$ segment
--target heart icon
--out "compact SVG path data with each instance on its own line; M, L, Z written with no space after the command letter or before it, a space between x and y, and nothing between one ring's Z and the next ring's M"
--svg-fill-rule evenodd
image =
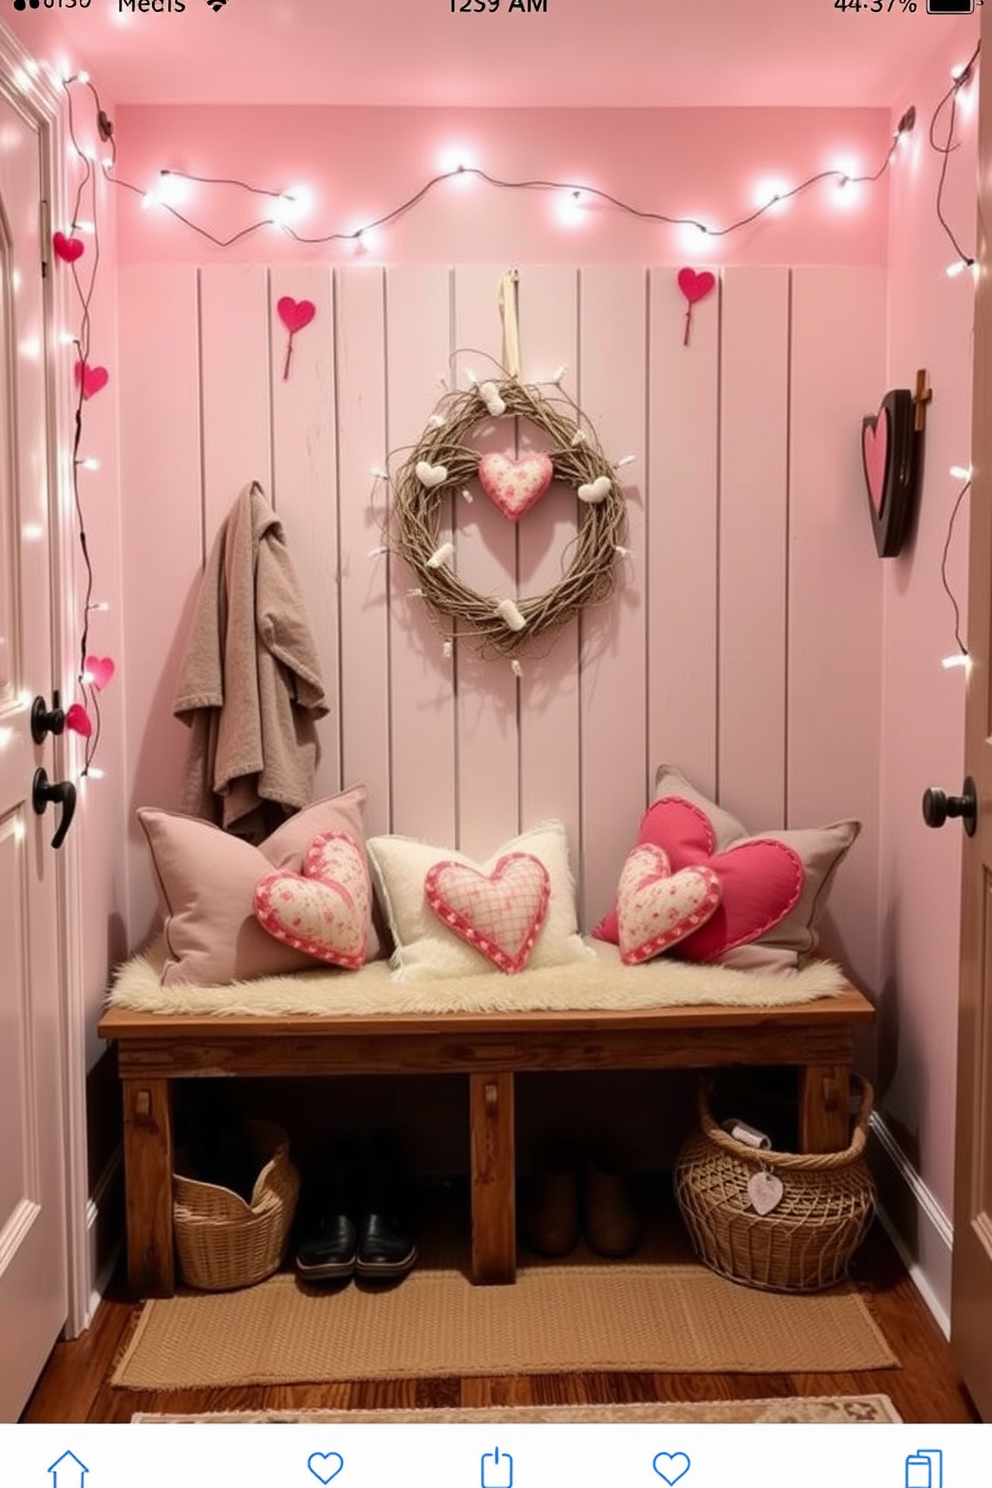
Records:
M322 1484L326 1485L341 1472L343 1465L343 1459L338 1452L320 1453L315 1452L308 1457L308 1469Z
M659 1453L655 1455L652 1466L655 1472L670 1488L681 1479L690 1468L690 1458L683 1451L674 1454L666 1453Z
M889 427L888 409L882 408L876 418L863 420L862 451L864 472L869 495L876 512L881 512L884 499L888 463Z
M697 272L690 268L683 268L678 273L677 282L680 289L690 305L694 304L707 296L715 288L716 280L714 274L708 271Z
M87 738L92 735L93 725L86 710L80 703L73 703L65 712L65 727Z
M53 245L56 255L65 262L72 263L79 259L85 251L85 245L81 239L65 235L60 230L53 234Z
M432 465L428 461L422 460L417 462L415 472L418 479L425 488L432 489L445 483L448 477L447 467L443 465Z
M277 311L281 320L291 334L309 325L316 315L316 307L314 303L306 299L298 301L289 296L282 296L277 303Z
M486 493L503 514L512 521L519 520L549 487L554 475L552 460L544 453L531 454L515 460L500 453L493 452L484 455L480 461L478 471L480 483Z
M598 477L592 482L583 484L578 487L577 494L580 500L587 504L597 504L605 499L612 487L612 480L608 477L604 475Z
M90 655L84 659L84 672L91 685L99 690L105 688L113 678L115 670L114 661L109 657L101 657Z
M106 368L101 366L91 367L83 362L76 362L74 370L76 385L81 388L84 400L88 399L105 387L109 380L109 374Z

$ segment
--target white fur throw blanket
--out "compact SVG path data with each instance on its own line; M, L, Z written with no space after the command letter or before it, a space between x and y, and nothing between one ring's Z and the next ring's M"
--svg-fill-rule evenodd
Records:
M328 968L209 987L186 984L164 988L159 979L164 958L160 942L118 969L108 1005L144 1012L275 1016L303 1014L350 1016L588 1010L634 1010L668 1006L707 1004L776 1007L805 1002L840 992L848 984L842 970L831 962L819 961L793 971L743 971L716 965L695 965L661 958L635 966L623 966L616 947L597 941L589 942L595 954L587 960L508 975L495 971L411 984L393 982L388 960L373 961L356 972Z

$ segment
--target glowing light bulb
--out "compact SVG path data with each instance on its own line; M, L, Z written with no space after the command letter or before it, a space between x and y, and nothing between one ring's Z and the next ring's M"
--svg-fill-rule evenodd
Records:
M587 218L585 210L585 198L583 192L577 188L568 188L559 197L556 204L556 215L560 224L565 227L574 228L582 224Z
M947 266L946 273L947 277L953 278L959 276L966 268L970 266L969 261L965 259L959 259Z
M85 457L78 461L79 466L88 471L96 471L100 469L100 461L93 457Z
M956 668L961 668L966 670L970 669L971 659L967 652L960 652L943 658L942 663L943 668L948 670Z
M83 85L89 84L90 80L90 76L88 72L83 69L76 74L76 81Z
M954 465L950 467L949 473L954 479L966 481L971 480L972 471L970 466L966 467L959 465Z

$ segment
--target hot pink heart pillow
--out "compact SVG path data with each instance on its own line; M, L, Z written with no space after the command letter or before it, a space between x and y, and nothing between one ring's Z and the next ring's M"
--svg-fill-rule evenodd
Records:
M665 849L673 874L689 867L707 867L717 875L721 891L720 902L703 926L678 942L678 956L701 963L717 960L725 953L754 941L785 919L801 897L804 880L802 859L790 846L770 838L750 838L714 855L715 835L709 819L698 806L680 797L665 797L656 801L642 820L638 842ZM593 936L616 944L620 942L619 918L615 910L596 927Z
M717 875L709 866L687 867L673 874L668 856L661 847L646 843L633 848L625 861L617 890L617 914L619 943L622 962L631 965L651 959L697 931L717 911L721 896L721 884Z
M548 910L551 886L549 873L542 862L531 854L514 852L500 857L489 874L459 861L448 860L435 863L426 874L424 886L427 903L444 924L505 973L518 973L527 963Z
M322 961L347 969L358 969L364 962L371 901L371 888L364 854L356 841L344 832L331 830L316 836L305 854L300 874L280 870L264 876L255 887L254 902L255 917L267 932L282 943Z
M502 453L492 452L481 457L478 470L480 483L486 493L503 514L512 521L518 521L550 486L554 473L552 461L546 454L536 452L514 460Z

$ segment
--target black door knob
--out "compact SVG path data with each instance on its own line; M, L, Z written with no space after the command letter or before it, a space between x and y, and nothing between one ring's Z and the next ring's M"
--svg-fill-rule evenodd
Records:
M970 776L966 778L961 796L949 796L940 788L928 788L923 794L922 807L924 819L929 828L942 827L948 818L960 817L968 836L974 835L977 825L977 794L974 781Z
M32 803L35 814L42 815L50 802L62 805L62 813L55 833L51 841L51 846L56 849L61 848L72 821L76 805L77 795L75 785L69 781L50 782L44 767L39 767L35 772L32 785Z
M47 733L61 735L65 726L65 715L60 703L59 691L52 691L52 708L48 710L44 697L36 696L33 703L30 716L30 724L33 741L37 744L43 743Z

